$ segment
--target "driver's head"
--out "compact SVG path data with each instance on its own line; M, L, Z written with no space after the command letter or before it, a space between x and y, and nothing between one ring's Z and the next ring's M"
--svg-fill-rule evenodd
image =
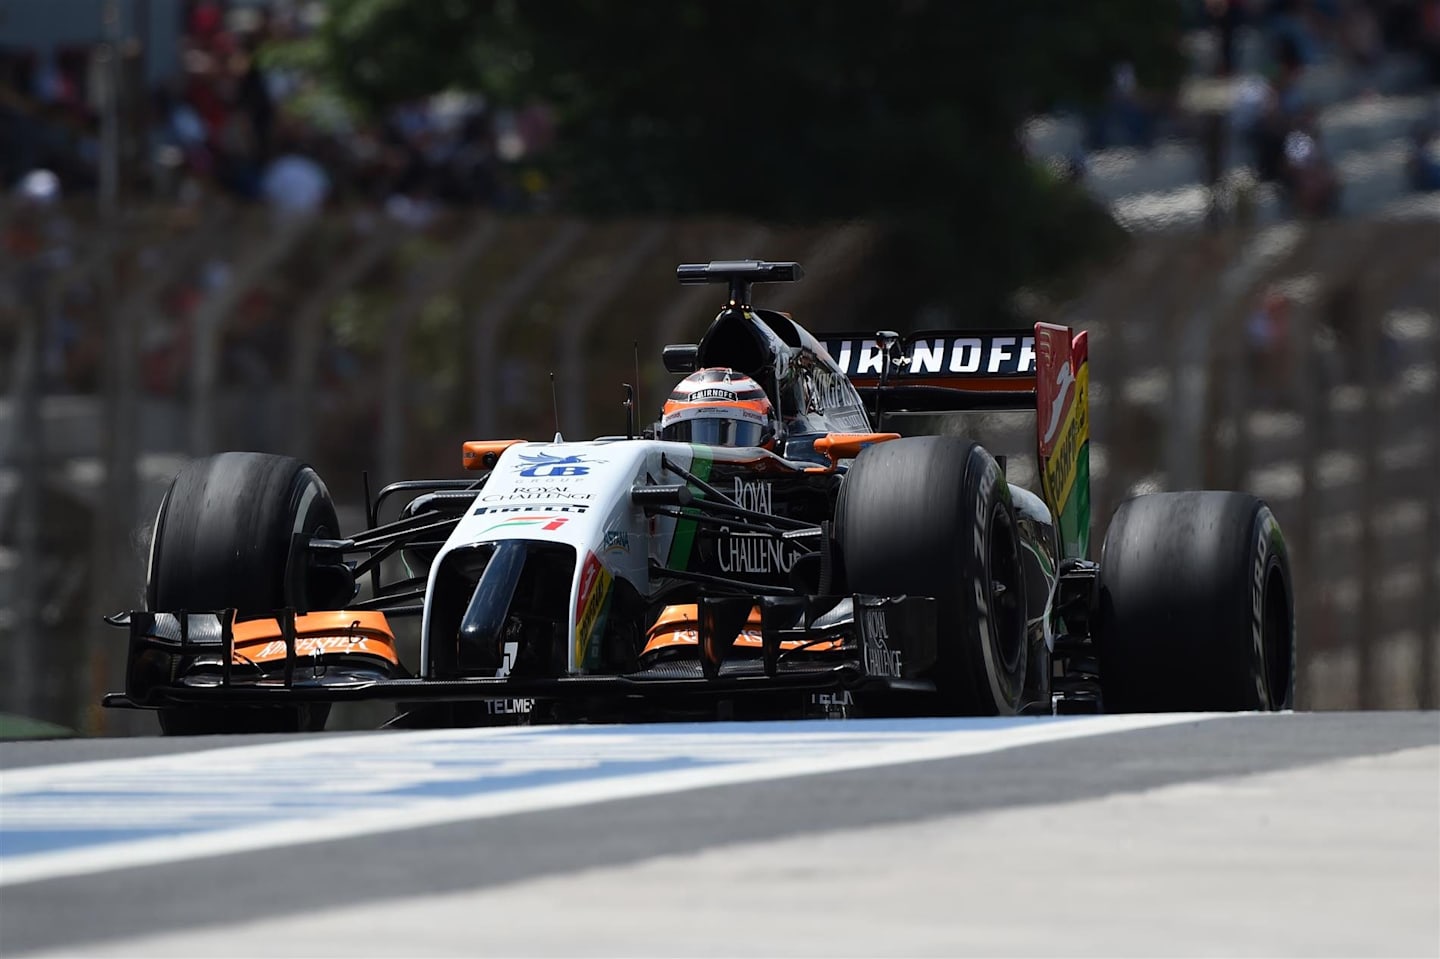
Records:
M764 447L773 441L776 430L772 404L762 388L751 377L727 368L708 368L691 374L678 384L664 406L660 436L665 440L734 447Z

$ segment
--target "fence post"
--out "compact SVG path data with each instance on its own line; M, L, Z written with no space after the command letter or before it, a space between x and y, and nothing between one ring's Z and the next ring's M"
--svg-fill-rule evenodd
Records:
M1122 435L1127 434L1132 411L1123 389L1135 366L1134 353L1126 328L1130 315L1128 296L1133 290L1140 302L1147 302L1158 296L1168 277L1174 251L1172 245L1148 241L1114 271L1107 290L1087 296L1074 319L1067 315L1067 321L1104 336L1104 349L1092 348L1093 377L1103 390L1092 396L1092 444L1104 451L1104 473L1097 471L1097 454L1092 449L1092 510L1094 543L1103 542L1109 519L1131 485L1129 465L1123 455ZM1086 312L1091 318L1084 322Z
M294 344L287 373L292 412L289 421L288 445L291 455L307 460L313 455L316 367L324 336L326 313L337 299L363 279L385 255L389 253L404 234L400 229L377 228L338 268L328 272L320 287L306 298L297 312L294 325Z
M1385 494L1382 485L1388 478L1379 444L1394 435L1392 425L1410 426L1402 419L1408 412L1400 405L1404 392L1393 387L1385 367L1386 320L1400 290L1424 288L1426 275L1433 275L1433 230L1428 224L1416 224L1415 241L1384 248L1377 241L1378 227L1372 225L1360 248L1373 251L1364 284L1360 315L1365 388L1362 469L1361 624L1364 632L1358 658L1361 708L1394 707L1393 687L1381 688L1380 653L1381 620L1388 612L1392 629L1404 622L1396 613L1398 601L1382 601L1379 588L1390 579L1378 566L1384 555L1378 527L1378 508L1399 497ZM1434 484L1440 464L1440 451L1432 444L1430 454L1438 460L1423 477L1420 492L1426 515L1421 528L1407 531L1418 539L1422 552L1418 581L1420 593L1412 607L1415 617L1419 674L1412 688L1421 704L1435 703L1435 620L1440 613L1435 564L1440 552L1440 522ZM1437 445L1432 412L1426 421L1428 442ZM1437 338L1435 370L1440 370L1440 342ZM1434 300L1426 297L1426 306L1433 310Z
M1177 424L1167 444L1167 471L1172 488L1199 481L1204 477L1197 460L1211 444L1200 432L1215 427L1205 422L1207 409L1217 406L1207 395L1219 387L1209 374L1218 339L1227 338L1239 361L1231 364L1230 377L1248 377L1248 350L1245 345L1245 321L1256 294L1272 277L1301 256L1313 237L1311 231L1292 225L1261 231L1233 245L1209 308L1199 308L1184 334L1177 339L1177 374L1173 381ZM1234 419L1236 463L1248 467L1240 458L1248 458L1248 406L1238 405L1239 416ZM1244 478L1232 469L1226 482Z
M406 429L410 414L406 385L407 375L409 335L415 319L432 297L455 283L461 271L489 248L500 232L498 218L492 215L477 217L460 243L435 267L418 280L390 316L384 332L379 403L381 414L380 447L380 474L382 484L397 480L405 470Z
M1375 594L1379 580L1376 574L1379 552L1374 500L1366 493L1361 510L1361 539L1359 553L1359 641L1357 683L1360 710L1376 709L1382 702L1377 687L1377 666L1380 625L1377 621L1378 605ZM1380 473L1379 460L1380 435L1385 425L1380 412L1379 340L1383 333L1383 309L1380 316L1373 316L1367 308L1373 301L1367 296L1358 306L1361 341L1361 380L1363 390L1360 487L1363 491L1376 490Z
M1314 652L1328 645L1316 642L1319 631L1332 629L1321 608L1319 562L1316 551L1318 521L1325 508L1324 491L1320 488L1318 466L1321 455L1330 444L1332 433L1329 380L1323 373L1323 358L1318 341L1319 325L1313 310L1299 311L1293 332L1302 368L1312 371L1307 388L1300 387L1299 403L1303 424L1300 448L1301 489L1297 509L1297 525L1290 538L1295 547L1293 554L1297 645L1296 708L1311 709L1314 705L1308 672L1299 669L1302 662L1308 665Z
M599 283L581 292L579 301L565 313L562 320L564 333L560 336L560 351L559 364L566 390L561 398L564 410L561 426L586 436L585 410L587 405L585 368L586 338L590 327L615 298L624 291L633 276L659 247L667 232L666 224L656 224L646 228L612 264Z
M315 217L282 219L278 231L263 230L250 251L220 288L212 293L196 312L194 318L189 448L192 455L199 456L214 452L216 439L216 413L220 349L224 324L233 310L261 278L272 270L315 225Z
M1420 646L1417 703L1421 709L1440 709L1440 676L1436 676L1440 669L1440 588L1440 495L1432 487L1430 495L1423 497L1427 503L1425 528L1422 540L1420 587L1422 597L1418 621ZM1433 429L1430 435L1431 464L1427 472L1432 482L1440 475L1440 437ZM1440 317L1432 313L1432 319L1437 326L1432 342L1432 370L1440 378ZM1439 383L1431 391L1440 393Z
M138 338L135 334L136 320L127 303L116 304L120 251L119 226L113 216L106 216L99 229L107 255L98 275L97 291L105 324L101 414L104 484L94 512L94 536L90 566L94 607L79 690L87 705L80 726L86 733L102 733L106 721L98 705L111 672L110 639L97 617L127 606L129 581L121 571L126 569L128 536L135 523L138 504Z
M500 404L500 372L496 357L500 330L514 312L563 261L590 229L587 224L570 220L562 226L535 257L494 295L487 299L479 309L470 344L471 381L474 385L471 427L477 437L494 438L499 428L496 412Z
M21 327L15 366L14 400L9 426L19 474L15 543L18 560L14 580L14 614L7 695L8 707L21 715L31 715L38 705L35 688L39 676L37 646L41 640L40 605L41 534L45 476L44 451L44 426L41 411L44 341L47 303L45 269L38 257L20 265L19 287L24 321Z

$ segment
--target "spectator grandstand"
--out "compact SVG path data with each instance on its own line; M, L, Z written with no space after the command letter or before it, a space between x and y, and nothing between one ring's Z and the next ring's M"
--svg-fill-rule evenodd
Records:
M1185 44L1191 70L1175 103L1158 102L1138 90L1124 64L1117 65L1115 91L1104 109L1090 113L1058 111L1032 119L1024 131L1028 152L1076 173L1128 228L1145 230L1196 227L1213 220L1261 225L1292 217L1371 214L1435 208L1434 198L1415 197L1440 183L1440 3L1425 0L1208 0L1190 5Z

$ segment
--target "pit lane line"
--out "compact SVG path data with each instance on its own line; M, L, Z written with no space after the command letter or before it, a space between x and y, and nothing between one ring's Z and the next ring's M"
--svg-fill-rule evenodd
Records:
M1215 713L1030 719L853 721L834 724L800 723L705 724L672 726L521 727L324 737L134 759L105 760L7 770L0 775L0 887L215 856L329 841L688 790L978 755L1034 745L1208 721Z
M399 897L432 897L578 874L603 882L592 870L749 843L1011 810L1029 825L992 854L973 849L944 862L937 889L963 882L996 890L1008 876L1030 880L1028 923L1041 921L1049 895L1089 881L1096 862L1066 849L1076 823L1043 812L1048 804L1131 795L1143 806L1148 790L1189 783L1202 790L1222 778L1313 767L1349 757L1385 757L1407 748L1440 746L1440 713L1383 712L1254 715L1097 736L949 759L748 783L371 835L342 840L16 885L0 890L0 956L16 956L44 949L85 956L107 944L255 919L275 920L368 903L368 923L313 949L297 942L248 940L185 955L362 955L376 924L399 936L405 921L388 907ZM706 928L686 905L705 891L680 882L654 898L626 898L609 920L646 926L657 909L689 920L688 933ZM521 937L528 926L503 912L492 916L456 915L447 920L472 933L458 955L546 952L535 946L488 949L491 926ZM1346 828L1379 819L1393 821L1392 787L1370 780L1347 812L1325 812ZM867 914L853 887L822 901L795 895L809 889L802 876L776 901L863 920ZM80 757L82 742L32 743L11 753ZM723 893L742 911L732 922L749 921L748 904L763 893L741 883ZM836 856L820 865L844 875L871 869L865 857ZM1428 802L1431 832L1440 813L1440 787L1433 778L1416 795ZM443 946L418 939L383 954L442 954ZM724 947L727 924L710 925L711 953L738 954ZM546 921L569 922L574 904L551 902ZM924 858L893 850L905 875ZM1105 896L1105 909L1131 915L1130 902ZM150 739L126 744L165 751L174 740ZM1312 839L1339 835L1323 822L1304 833ZM1056 930L1045 953L1052 954L1074 931ZM606 950L579 945L547 954L598 954ZM1122 824L1117 843L1148 842ZM855 947L863 954L896 954L904 949ZM833 920L819 943L836 943ZM676 956L691 935L670 939ZM1277 809L1265 809L1264 818L1288 815ZM1268 856L1264 842L1249 851ZM1255 954L1295 952L1255 948ZM1094 855L1114 858L1103 846Z
M601 863L493 884L460 882L455 892L419 893L402 885L381 902L342 903L281 913L237 910L190 928L158 923L144 932L89 942L82 952L98 957L292 956L669 956L698 955L877 956L1440 955L1440 746L1424 746L1291 768L1017 807L1003 805L935 818L863 825L692 849L681 844L630 862ZM1384 815L1372 815L1377 794L1386 797ZM40 955L75 955L73 946Z

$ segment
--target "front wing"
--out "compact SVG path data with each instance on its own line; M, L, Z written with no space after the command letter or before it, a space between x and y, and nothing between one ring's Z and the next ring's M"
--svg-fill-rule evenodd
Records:
M163 708L192 704L252 706L354 701L457 702L527 698L550 700L646 697L714 697L790 691L934 692L928 674L936 659L935 601L927 597L882 597L855 595L849 622L829 625L811 611L833 607L836 599L708 598L701 601L696 658L660 662L628 673L555 676L494 675L437 678L390 675L384 664L330 650L301 651L293 610L276 611L285 655L262 670L236 655L232 611L175 613L135 611L109 619L129 631L126 689L104 697L106 707ZM752 606L761 606L763 647L760 655L739 655L734 642ZM824 653L808 653L809 646L826 648Z

